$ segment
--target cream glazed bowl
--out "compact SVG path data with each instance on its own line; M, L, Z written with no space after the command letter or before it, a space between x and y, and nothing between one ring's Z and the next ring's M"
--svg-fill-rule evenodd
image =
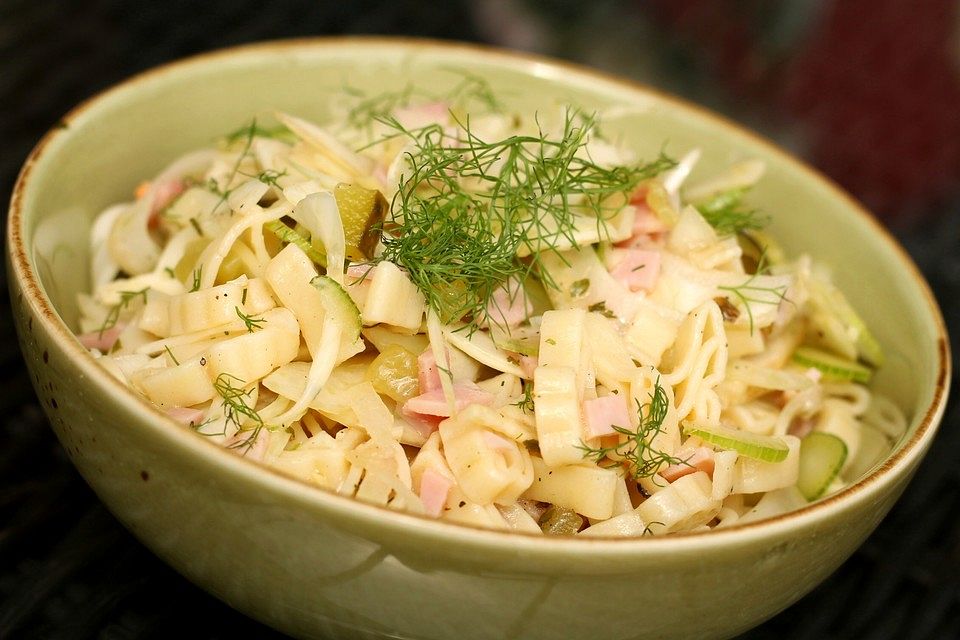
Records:
M297 637L448 639L723 638L744 631L792 604L837 568L873 530L900 495L931 442L945 406L950 377L949 343L937 304L915 266L887 232L834 184L766 141L706 111L635 84L556 61L464 45L412 40L348 38L265 43L203 55L146 72L80 105L44 137L28 159L15 188L8 223L8 274L17 328L32 381L59 439L86 481L132 533L187 578L249 616ZM487 80L512 108L534 110L546 100L567 100L591 109L624 106L632 113L618 120L615 133L643 156L655 155L666 140L673 149L702 148L704 171L714 170L736 157L757 157L767 162L768 173L755 191L756 201L774 216L770 229L793 254L803 249L834 268L837 282L875 330L889 357L874 384L907 411L909 427L888 458L852 486L797 511L774 518L710 532L637 539L545 538L464 527L374 507L287 478L219 447L177 425L124 387L99 366L73 336L77 293L88 287L88 233L93 216L178 155L248 120L252 114L276 108L322 121L331 95L348 84L367 91L402 88L409 82L440 90L456 81L449 69L467 70Z

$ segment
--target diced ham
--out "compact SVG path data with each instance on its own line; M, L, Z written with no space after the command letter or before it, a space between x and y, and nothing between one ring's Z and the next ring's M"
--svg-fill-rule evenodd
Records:
M173 407L166 410L167 415L177 422L188 425L198 425L202 422L204 415L204 411L199 409L184 407Z
M432 348L426 348L418 357L418 370L419 390L422 395L441 388L441 381L439 375L439 369Z
M516 450L516 442L507 439L495 433L488 431L484 431L482 434L482 438L485 444L491 449L497 451L505 451L510 452Z
M438 123L444 123L448 120L449 112L449 106L446 102L435 101L414 106L398 108L394 110L393 115L402 126L408 129L414 129Z
M529 379L533 379L535 370L539 365L538 356L520 355L518 354L519 365L525 376Z
M249 431L241 431L224 441L223 445L246 458L257 461L263 461L268 447L269 435L269 431L262 428L254 434ZM249 440L253 438L252 442Z
M113 348L122 332L126 327L128 323L120 322L116 322L112 327L99 331L95 331L78 335L79 342L86 348L91 349L96 349L104 353L108 353Z
M402 407L405 412L427 416L449 417L451 413L451 408L444 395L442 388L436 388L406 401ZM472 404L490 405L494 399L493 395L479 388L474 382L458 382L453 385L455 407L458 411Z
M182 193L186 190L187 186L184 180L177 178L158 184L155 189L148 219L148 226L151 230L157 228L159 224L159 214ZM149 182L142 182L137 187L134 192L135 197L139 200L150 194L153 184Z
M788 433L801 439L807 435L812 431L816 421L812 417L802 416L795 416L788 427Z
M640 248L660 244L665 233L669 229L667 225L647 204L647 188L640 188L633 195L629 203L635 207L635 214L631 237L615 245L621 248Z
M660 272L661 252L641 249L627 249L622 252L623 257L611 271L611 276L634 292L641 290L651 291L655 287Z
M437 416L420 414L407 408L406 402L399 407L399 413L408 424L426 440L432 433L437 431L440 423L445 418Z
M658 473L668 482L672 482L683 476L699 471L705 472L708 476L712 477L715 465L714 458L714 452L711 448L701 446L691 451L679 451L675 456L683 461L678 464L671 464Z
M156 188L151 211L158 212L166 207L186 189L186 183L181 179L177 179L162 183Z
M586 423L586 434L588 438L601 437L607 435L615 434L614 426L629 428L630 420L626 399L620 395L609 395L594 399L584 400L583 405L584 415Z
M374 266L367 264L352 264L346 268L345 272L348 277L357 280L370 281L374 275Z
M518 291L508 291L506 287L499 287L493 293L485 311L485 316L488 323L494 323L501 326L510 327L518 325L529 317L533 310L526 295L522 289Z
M662 233L668 230L667 226L659 216L644 203L634 204L636 211L632 233L633 236Z
M420 484L420 491L419 495L425 509L427 515L434 517L439 517L445 504L453 483L449 478L433 470L428 468L423 473Z

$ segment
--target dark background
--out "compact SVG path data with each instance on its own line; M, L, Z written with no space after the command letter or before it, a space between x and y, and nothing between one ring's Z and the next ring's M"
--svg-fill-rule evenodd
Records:
M77 102L138 71L200 51L264 39L331 34L395 34L475 41L550 54L627 75L707 105L760 131L809 160L864 201L903 241L936 291L951 330L960 326L960 4L955 0L733 0L565 1L501 0L436 2L345 0L335 3L286 1L127 2L100 0L64 3L0 0L0 201L6 202L19 167L38 138ZM48 427L24 372L6 300L0 301L0 598L0 638L53 638L279 637L195 588L152 556L113 519L74 471ZM756 640L768 638L960 638L960 423L956 403L951 403L936 443L904 497L865 545L829 580L797 604L744 637Z

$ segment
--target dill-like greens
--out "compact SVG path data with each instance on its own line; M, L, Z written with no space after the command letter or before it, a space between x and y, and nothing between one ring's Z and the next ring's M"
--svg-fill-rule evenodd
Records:
M267 321L262 317L257 317L243 313L239 306L235 306L235 310L237 315L244 323L248 332L252 333L256 329L263 329L262 324Z
M609 466L625 465L627 471L633 478L638 479L653 476L663 465L682 464L684 461L652 447L651 444L655 437L662 432L669 405L669 401L665 391L658 379L650 396L650 401L642 404L637 400L638 424L637 430L615 425L613 426L614 432L627 437L613 446L592 448L582 441L579 447L584 453L584 458L590 458L599 464L607 458L611 459Z
M590 280L587 278L574 281L570 286L569 291L571 297L576 298L582 297L588 291L590 284Z
M523 397L512 405L518 407L526 413L533 413L535 405L534 403L533 388L533 383L531 382L522 381L521 383L523 391Z
M752 335L755 327L754 318L751 307L751 303L764 304L772 303L769 298L761 298L756 296L765 293L774 297L779 302L786 299L787 286L770 287L758 286L753 284L757 277L765 272L767 267L765 254L761 254L756 271L752 274L741 284L734 286L718 286L719 290L729 292L741 302L748 316L750 331Z
M721 235L732 235L740 233L746 230L761 229L769 223L769 217L754 209L747 208L742 201L747 189L733 189L719 194L695 206L708 223Z
M170 345L165 345L164 349L174 363L176 365L180 365L180 363L173 353L169 346Z
M114 327L118 321L121 313L125 309L137 298L141 298L145 304L147 300L146 294L150 287L146 287L136 291L119 291L120 298L119 302L111 306L103 322L98 331L98 335L100 338L105 331Z
M192 272L192 285L189 291L194 292L199 291L201 285L202 279L202 271L203 265L199 265L197 269Z
M256 118L253 118L248 126L237 130L226 137L228 144L232 144L239 140L243 140L243 147L222 187L211 177L207 187L215 194L219 195L219 199L210 212L211 216L228 199L233 190L229 187L239 173L240 166L250 152L254 137L265 130L258 128Z
M652 528L653 524L654 525L666 526L663 522L653 521L646 525L645 526L641 536L656 535Z
M612 198L629 193L640 182L676 164L665 156L643 166L604 168L581 153L595 125L594 118L568 109L560 136L551 137L540 130L537 135L513 135L493 143L482 140L471 130L469 120L458 122L461 132L452 135L437 124L409 130L393 117L379 120L394 132L387 138L404 137L413 148L406 156L408 172L402 176L393 200L394 224L384 233L382 258L403 267L444 322L465 321L469 331L474 329L496 288L513 277L521 283L537 272L547 286L555 286L540 266L540 254L576 243L574 236L577 222L587 216L599 224L618 213L625 198ZM525 260L516 257L521 248L530 254Z
M502 112L504 108L500 102L488 81L480 76L461 69L448 69L448 71L461 75L462 79L445 97L447 102L455 109L459 108L476 113L491 112ZM472 109L474 102L481 109Z
M396 91L381 92L368 97L361 91L350 88L349 93L360 98L347 112L346 121L349 126L359 129L368 127L381 118L389 116L394 110L407 106L414 94L415 88L408 83L403 89Z
M296 140L296 137L290 129L283 124L279 124L273 127L268 127L257 125L255 118L250 124L242 126L235 130L223 136L223 143L228 146L231 146L237 142L252 137L260 137L276 139L286 142L292 142Z
M409 84L397 91L384 91L368 96L361 90L345 86L345 91L357 100L348 110L346 116L346 125L356 129L370 129L374 123L390 117L398 110L410 106L416 97L424 101L442 101L453 111L461 110L474 113L495 112L502 111L502 106L488 81L481 77L464 70L450 68L445 71L461 76L461 80L446 94L434 94L420 90Z
M607 308L605 301L600 301L595 303L588 306L587 309L590 312L595 312L599 313L605 317L610 318L616 318L616 314Z
M226 424L233 424L236 428L238 433L248 431L252 432L248 437L231 445L230 448L238 448L249 449L265 425L261 417L247 402L250 392L243 388L244 381L228 373L221 373L217 377L213 385L216 392L223 399ZM244 423L250 422L252 426ZM235 386L236 382L241 386Z
M264 184L280 189L281 188L277 181L280 178L288 175L286 170L279 171L270 169L268 169L254 176L257 180Z

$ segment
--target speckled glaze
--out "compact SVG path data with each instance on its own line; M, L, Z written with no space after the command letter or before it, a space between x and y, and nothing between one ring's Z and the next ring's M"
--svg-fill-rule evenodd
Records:
M707 112L637 85L553 61L467 46L408 40L346 39L271 43L206 55L145 73L78 107L41 141L25 166L14 194L8 228L9 281L17 328L34 385L59 439L86 480L129 530L181 573L235 608L298 637L447 639L722 638L741 632L790 605L834 570L871 532L899 496L931 441L945 404L950 375L948 341L937 305L913 264L888 234L834 185L768 143ZM457 82L449 68L467 69L488 79L510 106L531 110L567 100L592 108L619 105L633 112L606 127L647 156L655 154L666 139L675 154L697 145L705 151L702 173L747 156L766 159L770 171L755 193L790 252L805 248L835 268L837 281L876 330L890 360L875 382L911 413L911 427L890 458L851 488L790 515L716 532L634 540L546 539L459 527L364 505L275 474L214 445L167 420L100 369L72 337L69 327L75 318L74 294L86 286L87 234L92 216L179 155L273 107L322 120L332 95L345 84L370 91L403 87L408 80L439 91Z

